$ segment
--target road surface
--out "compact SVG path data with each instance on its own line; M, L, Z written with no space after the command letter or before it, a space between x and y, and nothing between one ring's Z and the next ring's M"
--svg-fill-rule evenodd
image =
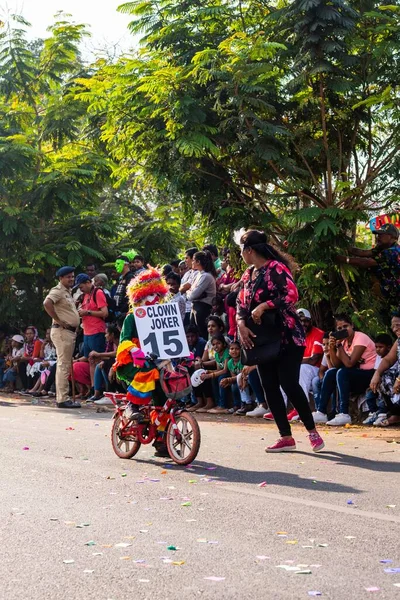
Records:
M400 598L400 432L389 429L377 432L365 428L339 429L325 433L326 451L313 455L301 424L293 427L298 449L295 453L266 455L263 448L277 437L275 425L243 418L203 416L200 422L202 434L201 452L191 468L176 467L169 461L154 457L151 447L142 447L136 459L124 462L112 453L109 436L111 413L97 414L86 406L79 412L57 410L49 405L36 405L0 397L1 482L0 487L0 598L6 600L101 600L252 599L269 600L304 599L320 595L324 599Z

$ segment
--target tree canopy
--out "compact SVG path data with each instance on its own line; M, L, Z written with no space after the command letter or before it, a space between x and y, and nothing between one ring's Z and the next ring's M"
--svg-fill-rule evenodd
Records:
M103 263L112 259L117 249L134 245L153 261L170 259L191 239L209 239L226 244L235 228L253 226L267 230L278 245L284 242L301 265L298 280L304 301L328 311L352 306L361 311L372 308L369 280L351 267L338 268L333 256L357 238L357 223L378 212L389 212L399 206L399 1L386 6L372 0L281 0L271 3L263 0L137 0L123 4L119 10L132 15L131 32L142 39L136 52L114 60L100 59L90 66L83 62L78 48L86 29L59 14L46 39L28 45L25 36L26 22L18 16L5 25L0 36L0 107L2 114L0 141L0 168L3 175L0 192L0 257L3 312L20 311L19 305L8 306L13 286L38 290L47 285L55 266L65 261L82 266L87 256Z

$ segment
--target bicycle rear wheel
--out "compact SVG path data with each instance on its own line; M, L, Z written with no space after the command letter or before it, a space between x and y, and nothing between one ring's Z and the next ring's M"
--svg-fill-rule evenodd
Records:
M169 454L173 461L180 465L185 465L189 464L196 458L200 448L201 438L200 428L195 417L190 413L184 411L176 417L176 421L177 429L180 434L180 439L176 436L176 432L171 421L169 424L166 433L166 443Z
M129 459L136 455L140 448L141 444L132 436L127 437L123 437L120 435L120 431L122 423L122 418L118 415L113 419L113 423L111 433L111 441L113 449L117 456L124 459Z

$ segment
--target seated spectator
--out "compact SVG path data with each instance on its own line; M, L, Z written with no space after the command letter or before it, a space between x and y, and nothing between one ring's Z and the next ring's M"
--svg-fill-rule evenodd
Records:
M43 388L50 373L50 369L56 362L57 356L55 347L50 336L51 330L49 327L46 331L45 338L42 343L40 352L39 359L31 365L27 365L27 375L32 378L36 378L36 383L28 392L28 393L38 397Z
M194 363L194 369L216 369L215 352L212 346L211 339L215 335L224 333L224 325L221 319L215 315L211 315L207 321L208 340L205 346L201 360L196 360ZM210 380L206 380L194 390L196 397L197 403L188 410L204 413L202 412L206 412L215 406L213 389ZM230 341L226 336L225 340L228 345Z
M323 355L323 346L322 342L323 336L323 331L312 325L312 320L310 312L307 309L301 308L297 310L306 335L306 346L300 370L300 375L299 382L305 394L307 399L309 399L309 394L312 388L312 382L314 378L318 376L319 369ZM299 416L297 411L294 409L287 414L289 422L298 420Z
M189 325L185 330L186 334L186 338L188 343L189 349L193 354L195 362L201 361L204 351L206 344L206 340L205 340L199 336L199 332L197 327Z
M312 389L313 393L314 403L316 407L319 405L319 401L320 395L323 379L327 370L333 368L333 365L330 359L329 354L329 332L323 333L323 341L322 339L324 353L319 370L318 374L312 381ZM336 406L335 402L331 410L335 412ZM335 397L335 394L332 395Z
M270 414L272 418L272 413L269 413L267 404L265 400L265 395L258 372L256 366L245 366L242 372L242 376L248 383L250 387L256 398L257 405L253 410L246 413L246 417L251 417L262 418L269 414Z
M3 386L3 379L5 368L5 359L8 354L8 342L6 334L7 330L5 326L0 326L0 390Z
M211 379L212 383L215 383L219 392L217 402L217 406L206 411L213 414L228 413L227 396L225 387L221 385L222 380L228 377L228 371L229 351L227 342L225 338L222 334L216 334L211 338L211 342L214 353L214 357L216 368L211 370L208 370L200 376L201 380L204 381Z
M112 405L112 401L103 396L103 392L109 390L110 383L108 377L109 371L113 364L115 359L119 342L119 337L120 333L117 327L110 325L107 328L105 336L106 340L106 346L104 352L91 351L89 355L89 363L93 362L95 364L94 381L94 394L86 402L88 403L93 402L99 405Z
M372 391L376 393L380 392L381 396L384 400L386 405L387 414L373 423L375 425L384 427L400 423L400 312L394 314L391 321L392 329L397 338L390 351L381 361L371 381L370 387Z
M11 339L11 353L6 358L6 368L3 379L4 385L3 391L7 393L13 393L15 390L15 386L18 373L19 363L23 356L24 352L24 336L16 334Z
M23 387L22 392L27 393L30 388L32 388L39 376L38 374L30 376L28 370L36 361L41 361L40 357L40 353L42 345L42 341L39 337L37 329L33 326L28 326L25 331L25 341L23 351L23 356L19 359L18 370L19 375Z
M74 359L72 365L74 381L78 390L80 398L85 399L89 397L91 388L91 384L90 367L88 359L84 355Z
M169 289L169 294L167 298L167 302L177 302L178 304L180 313L182 318L182 322L184 323L186 311L186 301L183 295L179 291L181 283L181 277L174 272L170 272L166 277L166 282Z
M227 366L230 376L223 378L220 382L220 387L224 389L231 387L234 403L234 407L228 410L229 413L239 416L244 415L253 410L253 402L251 396L247 378L242 376L242 372L244 367L240 360L241 347L238 341L232 341L229 346L229 358Z
M384 416L386 419L386 404L382 394L383 390L386 386L380 386L375 394L370 388L367 392L365 400L368 406L369 412L368 416L363 422L364 425L373 425L378 418L381 422ZM392 348L393 342L392 337L388 334L380 334L375 339L375 345L377 356L375 363L375 370L377 370L383 358L387 356ZM394 381L397 374L396 362L391 368L386 371L383 375L385 379L389 377L388 385L393 386Z
M205 338L207 334L206 318L210 315L212 301L216 294L216 271L211 256L209 252L197 252L193 257L192 265L197 274L186 295L187 299L192 302L191 323L197 326L201 336Z
M327 422L328 425L337 426L351 424L351 418L349 412L350 394L364 394L369 386L374 373L374 368L376 357L375 343L365 334L355 330L352 320L346 314L340 314L335 316L336 331L347 331L347 336L343 341L336 338L331 334L329 340L329 357L334 367L326 372L322 385L318 409L313 415L315 423L322 423ZM327 421L327 408L329 400L337 386L339 401L339 413L331 420Z

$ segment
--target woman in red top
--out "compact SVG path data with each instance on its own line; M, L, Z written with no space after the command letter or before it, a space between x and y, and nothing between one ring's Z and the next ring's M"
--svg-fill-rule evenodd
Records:
M241 280L242 286L239 292L237 302L237 319L239 335L243 346L248 349L253 348L255 335L246 325L246 319L251 317L256 324L261 324L261 317L265 311L277 309L282 323L282 341L281 350L278 357L272 361L256 366L264 390L264 394L279 430L281 437L275 444L266 448L266 452L277 452L294 450L296 446L287 417L285 405L280 386L296 410L309 433L310 442L313 450L318 451L324 447L324 442L316 431L312 414L306 397L299 383L299 375L305 347L305 334L295 307L298 297L298 292L289 267L289 260L269 244L266 234L260 231L250 230L243 234L240 239L243 260L250 266L243 275Z

